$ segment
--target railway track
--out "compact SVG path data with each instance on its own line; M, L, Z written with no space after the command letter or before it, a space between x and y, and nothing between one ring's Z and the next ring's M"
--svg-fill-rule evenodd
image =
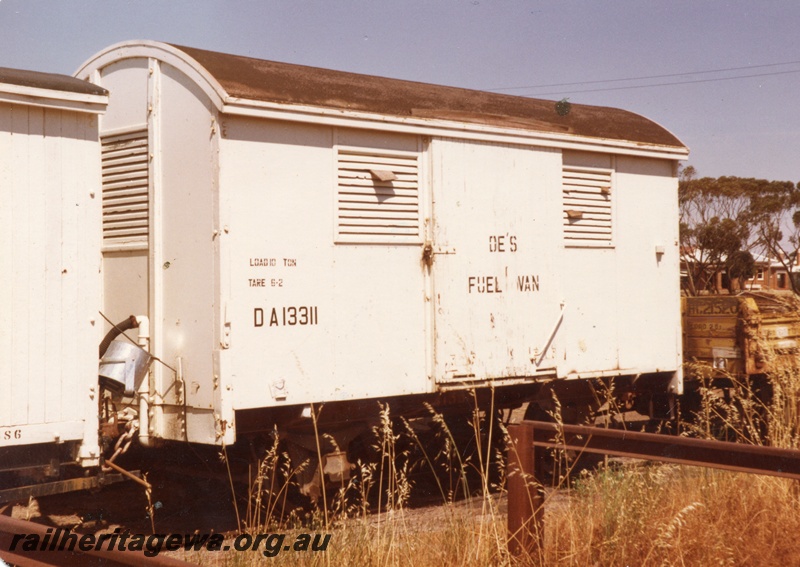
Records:
M141 551L111 549L113 550L99 549L80 550L78 544L72 545L73 549L58 550L53 537L62 534L67 530L59 530L23 520L0 516L0 559L10 565L22 567L41 567L53 565L62 566L101 566L106 567L129 566L162 567L185 567L193 564L165 556L148 557ZM26 540L30 549L36 540L36 550L24 550ZM82 534L74 534L80 538ZM25 534L25 539L19 536Z

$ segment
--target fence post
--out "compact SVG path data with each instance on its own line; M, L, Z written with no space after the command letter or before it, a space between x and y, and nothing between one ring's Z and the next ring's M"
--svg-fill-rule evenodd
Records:
M511 440L508 450L507 468L509 553L515 557L531 560L538 557L543 549L544 537L544 501L542 487L537 476L537 469L533 441L533 428L528 424L509 425L508 429Z

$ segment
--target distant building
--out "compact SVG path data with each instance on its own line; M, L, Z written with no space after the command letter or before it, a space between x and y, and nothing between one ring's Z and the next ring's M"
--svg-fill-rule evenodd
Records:
M723 265L717 271L713 265L706 266L705 273L716 272L712 275L713 283L710 287L718 293L727 292L730 288L735 291L748 290L791 290L790 278L792 274L800 274L800 258L796 257L790 266L791 273L784 266L777 258L760 254L753 254L756 271L754 277L746 279L743 287L739 290L739 282L735 279L732 286L729 285L729 277ZM690 272L696 275L698 271L694 264L701 262L702 254L697 251L689 251L683 250L681 264L681 289L689 289L688 280ZM699 289L706 289L702 282L695 282Z
M754 254L754 258L756 262L756 272L755 277L745 280L745 289L750 290L791 290L790 277L790 273L778 259ZM791 264L791 271L796 272L800 271L800 267L797 256Z

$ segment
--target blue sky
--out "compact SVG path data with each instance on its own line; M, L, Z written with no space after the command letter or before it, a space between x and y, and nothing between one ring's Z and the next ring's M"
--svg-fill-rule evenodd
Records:
M0 0L0 66L72 74L90 55L111 44L130 39L152 39L254 57L427 82L558 100L567 96L571 102L623 108L647 116L677 134L692 150L689 162L704 176L730 175L800 181L800 95L800 2L675 1L631 0L606 1L466 0L232 0ZM633 82L621 79L662 76Z

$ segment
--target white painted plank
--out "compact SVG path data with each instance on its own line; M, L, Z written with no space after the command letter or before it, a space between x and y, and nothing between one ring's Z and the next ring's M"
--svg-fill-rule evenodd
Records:
M11 346L12 365L11 374L12 383L11 388L12 405L11 412L11 424L28 424L28 410L29 396L27 378L30 370L28 365L29 347L29 318L28 307L30 299L29 278L30 260L28 231L27 227L30 187L27 168L29 158L28 107L17 106L13 109L11 124L12 138L11 157L12 167L11 201L13 213L12 224L12 297L11 308L13 327Z
M97 136L97 117L84 115L80 119L80 155L76 171L78 182L77 193L79 205L80 239L78 251L78 267L76 271L79 303L79 312L75 321L78 338L76 369L77 374L75 392L79 402L75 405L84 408L81 417L85 420L84 441L81 451L83 458L89 458L93 452L95 458L99 450L97 437L98 431L97 403L99 392L97 385L97 347L99 343L99 310L101 294L100 284L101 216L101 197L99 143Z
M62 181L62 165L61 110L48 110L46 114L43 169L45 173L47 189L46 205L43 210L46 231L45 252L46 263L44 300L46 329L43 337L46 351L44 376L45 380L45 418L48 423L54 423L61 420L62 410L61 385L62 381L62 332L60 315L63 305L63 299L61 293L62 262L61 245L62 219L61 185Z
M12 192L12 166L13 162L11 126L12 105L0 104L0 311L5 314L11 314L13 305L12 238L14 228L13 221ZM11 424L12 404L12 339L14 331L13 317L3 316L0 320L0 389L5 394L0 396L0 426Z
M29 294L28 315L29 319L28 364L28 423L43 423L45 419L46 394L45 389L45 335L48 316L43 299L45 295L45 273L48 268L46 261L46 228L45 210L47 198L46 193L46 177L42 162L45 150L44 137L44 109L32 107L29 111L29 131L27 173L29 180L29 202L27 228L28 238L28 261L29 267L28 278Z
M65 135L62 153L63 166L62 197L63 226L62 231L62 264L61 285L63 306L61 314L62 352L62 361L64 372L61 394L63 408L62 419L83 419L85 407L80 404L78 388L78 359L80 346L78 320L78 306L81 301L81 287L78 258L79 240L80 230L80 203L77 197L81 183L80 140L75 139L79 132L80 118L73 113L65 113L62 118L62 131Z

